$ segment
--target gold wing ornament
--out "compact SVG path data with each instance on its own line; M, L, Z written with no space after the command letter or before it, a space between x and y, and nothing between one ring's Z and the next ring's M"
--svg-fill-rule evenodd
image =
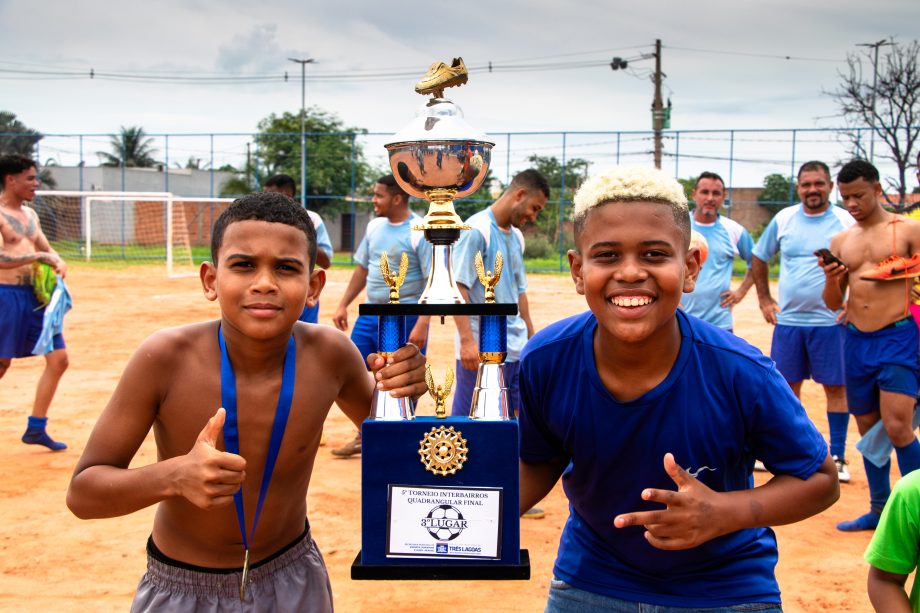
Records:
M425 375L425 381L428 388L429 393L433 399L437 400L436 387L431 369L430 364L426 364Z
M477 251L474 260L474 264L477 275L480 282L485 286L487 286L487 281L485 273L483 260L481 251Z
M403 284L408 270L409 261L407 255L404 251L401 256L398 275L397 282L397 288Z
M494 270L493 275L495 279L495 283L493 285L497 283L501 275L503 268L503 257L501 252L497 252L495 260Z
M498 282L503 268L503 257L501 252L497 252L494 264L494 272L485 270L481 252L477 252L473 262L480 282L484 286L485 294L484 299L486 303L495 303L495 297L494 289Z
M454 372L449 366L447 369L446 378L444 386L444 394L445 398L450 395L454 381Z

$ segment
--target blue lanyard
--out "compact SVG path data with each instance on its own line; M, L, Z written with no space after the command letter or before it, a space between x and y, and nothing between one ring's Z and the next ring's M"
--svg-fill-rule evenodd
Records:
M250 538L254 540L256 528L278 455L291 408L296 368L295 343L293 336L289 339L285 355L282 380L265 466L263 474ZM237 416L237 399L235 374L227 350L222 330L219 328L218 332L221 355L221 402L227 414L223 430L226 450L230 453L239 455L239 434ZM249 540L247 536L242 488L234 494L234 501L246 556L248 561Z

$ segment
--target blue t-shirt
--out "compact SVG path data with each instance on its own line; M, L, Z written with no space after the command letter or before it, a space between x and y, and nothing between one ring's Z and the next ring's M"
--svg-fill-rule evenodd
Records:
M837 313L828 309L823 301L822 294L825 284L825 276L814 253L817 249L829 247L832 236L852 226L856 222L849 213L839 207L831 206L819 215L806 215L801 204L783 209L775 215L759 239L752 254L766 263L780 251L779 304L780 311L777 315L777 324L796 326L836 326Z
M316 231L316 241L318 250L324 252L329 258L331 263L334 255L334 251L328 231L320 215L312 211L307 211Z
M571 511L562 535L553 574L577 588L625 600L668 606L719 607L752 602L780 603L779 587L773 575L778 556L774 532L769 528L746 529L725 535L688 550L668 551L656 549L645 540L643 527L614 528L613 519L621 513L661 509L663 505L641 500L644 488L678 489L662 467L665 452L673 452L676 462L716 492L752 489L753 458L761 458L771 472L806 479L816 472L827 455L827 445L771 361L742 339L677 310L681 341L678 357L664 382L628 403L617 401L601 381L594 359L593 339L598 323L591 312L569 317L538 332L527 345L521 359L521 459L526 462L569 461L562 478Z
M387 303L389 299L389 288L384 280L380 270L381 253L387 252L391 272L397 272L402 252L407 254L409 261L408 271L404 283L399 289L400 303L417 303L425 287L431 263L431 246L424 238L423 232L412 230L412 226L421 223L421 218L413 213L408 219L398 224L391 224L386 217L375 218L368 223L367 230L354 255L355 262L368 269L366 288L366 302L376 304Z
M719 216L713 224L701 224L691 216L691 227L705 237L708 244L708 257L700 272L693 292L683 295L681 303L685 311L719 327L728 330L733 328L732 309L720 306L720 295L730 289L734 257L741 257L750 268L753 245L753 240L745 228L733 220Z
M523 258L524 248L524 236L518 228L513 227L508 231L502 230L497 223L491 209L487 208L471 216L466 222L473 229L461 232L461 237L452 252L452 269L456 282L469 288L470 303L484 303L484 287L478 278L475 268L475 255L481 251L485 270L493 271L496 254L501 251L504 263L499 281L495 288L495 303L518 303L519 295L526 291L527 285ZM507 362L518 361L522 350L527 341L526 323L519 315L507 317ZM470 322L474 338L478 340L479 328L479 317L471 317ZM456 343L457 359L459 359L459 337Z

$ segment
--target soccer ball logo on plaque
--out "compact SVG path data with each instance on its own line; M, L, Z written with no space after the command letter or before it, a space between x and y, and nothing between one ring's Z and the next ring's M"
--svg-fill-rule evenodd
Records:
M450 65L435 62L415 88L422 95L432 94L414 118L386 147L394 177L406 193L431 203L422 224L416 227L432 245L432 267L419 304L399 303L399 288L405 275L405 255L394 273L387 253L382 256L379 269L390 288L390 304L361 304L359 314L379 316L378 338L381 355L395 351L406 342L405 316L480 316L479 367L469 417L447 417L446 404L454 380L449 368L443 383L437 383L429 367L425 377L436 404L436 417L415 417L411 400L391 398L385 391L376 393L369 418L362 427L362 547L352 567L352 579L529 579L530 571L528 551L520 549L518 424L509 413L504 364L506 353L506 317L517 313L517 304L495 304L493 289L502 274L502 256L487 264L478 253L474 264L480 281L485 286L486 304L465 304L451 272L451 247L468 228L454 210L453 199L471 195L482 185L490 165L492 144L467 124L459 107L443 96L443 89L467 82L467 70L459 57Z

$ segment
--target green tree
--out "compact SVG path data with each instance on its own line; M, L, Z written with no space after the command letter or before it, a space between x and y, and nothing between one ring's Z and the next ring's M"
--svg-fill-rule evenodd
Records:
M565 220L569 219L568 210L575 192L587 177L590 164L588 160L577 158L566 160L564 169L565 185L565 194L562 193L563 165L555 156L542 156L534 154L527 158L530 166L540 172L546 179L550 187L550 196L544 209L537 218L535 223L544 237L558 248L565 223L560 223L560 204L563 208L562 216ZM566 236L563 248L573 245L572 236Z
M763 189L757 197L758 203L765 207L774 214L783 208L792 205L795 201L795 193L794 184L790 177L786 177L781 174L773 173L765 177L763 183Z
M149 137L140 126L125 127L121 126L119 134L110 136L110 144L111 152L96 152L101 160L101 165L109 167L142 167L147 168L155 166L158 162L153 157L157 150L153 148L153 138Z
M683 188L684 193L690 206L691 210L696 206L692 196L695 185L698 177L690 177L688 178L679 178L677 179Z
M32 158L34 154L35 146L43 137L40 133L26 126L16 118L14 113L7 111L0 111L0 154L19 154Z
M883 179L889 188L897 192L899 197L897 202L889 202L899 211L906 207L907 175L915 160L915 149L920 139L920 43L916 40L906 44L892 43L879 63L877 74L874 67L876 50L866 49L863 53L847 55L848 69L846 73L839 72L840 82L838 89L829 94L835 99L843 117L852 128L870 127L879 146L875 151L876 156L893 162L897 168L897 177ZM850 135L853 152L857 157L868 158L867 140L859 129L853 129Z
M355 191L364 191L377 177L371 175L370 167L364 159L363 150L354 138L355 134L366 133L363 129L345 126L340 119L329 113L314 107L306 110L305 117L306 146L307 160L306 193L308 197L346 198L352 191L352 168L354 163ZM257 126L259 133L255 138L265 175L284 173L293 177L300 183L301 172L300 111L294 113L286 112L280 115L272 114L260 121ZM330 205L329 200L317 200L317 209Z

